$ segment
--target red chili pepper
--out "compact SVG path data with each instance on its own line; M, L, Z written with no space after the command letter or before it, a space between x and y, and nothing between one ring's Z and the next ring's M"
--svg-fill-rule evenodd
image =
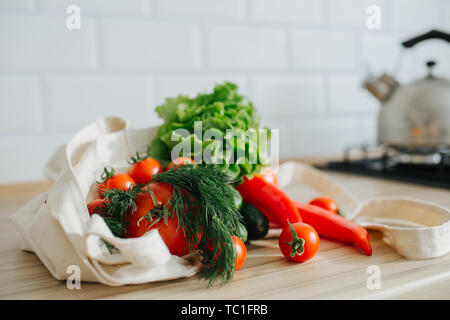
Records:
M237 188L243 198L244 201L249 203L258 208L261 212L267 216L268 220L277 224L282 227L287 226L289 221L291 223L302 222L301 217L294 203L284 191L274 184L265 180L262 176L256 175L251 179L244 177L244 182L240 184Z
M294 202L302 218L304 223L311 225L318 233L321 236L344 243L352 243L364 251L368 256L372 256L372 251L367 230L360 226L331 211L321 208L317 206L304 204L299 202Z

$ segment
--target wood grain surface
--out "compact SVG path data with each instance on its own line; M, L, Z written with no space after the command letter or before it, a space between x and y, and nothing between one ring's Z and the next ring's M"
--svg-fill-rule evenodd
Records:
M20 250L19 234L7 217L32 198L51 187L51 183L43 182L0 187L0 299L450 299L450 255L431 260L408 260L403 258L381 240L381 234L374 232L370 233L374 256L368 257L353 247L322 239L319 252L313 259L303 264L288 263L282 256L278 248L277 239L253 241L248 247L248 257L243 269L237 272L233 281L228 286L207 288L197 277L133 286L113 287L92 283L81 283L81 290L69 290L65 282L55 280L35 255ZM376 196L406 196L434 202L450 208L450 191L440 189L344 174L330 173L332 177L350 190L361 200ZM381 289L369 290L366 283L369 276L366 272L369 265L378 265L381 271ZM316 194L313 191L299 185L288 188L288 192L295 200L306 201Z

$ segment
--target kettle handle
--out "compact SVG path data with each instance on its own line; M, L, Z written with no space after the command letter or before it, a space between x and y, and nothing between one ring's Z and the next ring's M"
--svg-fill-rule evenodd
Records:
M450 42L450 34L437 30L432 30L428 32L405 41L401 43L403 47L408 48L410 48L423 41L431 39L439 39L444 40L448 42Z

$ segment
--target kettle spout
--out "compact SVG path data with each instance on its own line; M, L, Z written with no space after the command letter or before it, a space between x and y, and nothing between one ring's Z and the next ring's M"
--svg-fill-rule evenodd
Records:
M363 83L363 87L365 88L374 96L381 102L383 103L389 100L394 91L400 86L400 83L391 76L385 73L384 73L377 77L369 76Z

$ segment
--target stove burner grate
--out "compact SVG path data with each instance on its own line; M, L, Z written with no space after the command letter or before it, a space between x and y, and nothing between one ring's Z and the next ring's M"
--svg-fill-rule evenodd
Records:
M330 170L393 180L436 187L450 189L450 150L445 148L433 153L421 154L406 153L402 152L397 149L384 146L374 145L359 145L361 146L350 147L346 149L343 160L339 161L331 161L327 163L315 166L320 169ZM357 157L352 156L353 153L358 153Z

